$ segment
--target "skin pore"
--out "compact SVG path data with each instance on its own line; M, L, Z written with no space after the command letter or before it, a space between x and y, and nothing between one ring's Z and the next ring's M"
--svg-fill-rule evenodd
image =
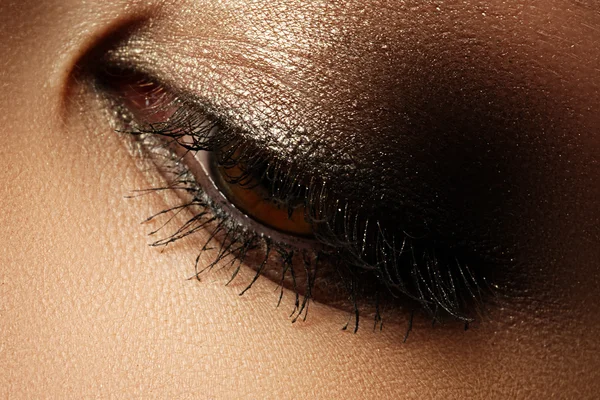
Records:
M600 211L600 136L600 53L597 42L600 19L597 1L539 1L397 2L195 1L191 2L66 1L0 3L0 47L5 61L0 68L3 133L0 139L0 214L2 222L0 261L0 393L20 398L90 396L238 398L473 398L592 397L597 391L599 309ZM518 260L511 298L491 307L481 321L466 332L459 326L432 326L426 318L417 320L409 340L402 344L407 320L398 317L374 333L368 320L355 335L341 330L348 313L319 303L312 303L307 321L290 324L288 307L275 308L278 284L262 278L243 297L238 296L255 274L247 267L231 285L223 286L231 274L217 270L199 280L188 280L204 232L163 249L150 248L147 233L160 225L139 225L150 215L178 203L176 193L163 192L132 200L124 199L131 191L161 183L161 175L131 153L121 137L114 132L107 110L79 70L86 68L87 55L113 33L134 25L138 28L122 45L119 57L173 86L207 98L218 107L270 123L285 132L300 124L340 153L369 164L378 161L393 173L368 172L368 184L391 191L389 207L402 195L413 204L426 202L448 218L440 229L510 247ZM367 186L345 182L356 193L382 195Z

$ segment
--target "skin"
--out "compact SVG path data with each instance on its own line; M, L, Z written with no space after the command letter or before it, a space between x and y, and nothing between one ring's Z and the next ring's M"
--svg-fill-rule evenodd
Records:
M170 3L60 0L48 1L0 2L1 83L0 194L0 395L19 398L104 397L299 398L592 398L598 391L600 308L597 288L600 281L600 207L600 150L600 51L596 42L600 23L597 3L562 0L529 2L525 8L516 1L454 2L402 6L394 2L364 2L297 7L293 1L263 1ZM222 105L250 104L248 112L261 100L292 107L297 114L317 113L308 123L317 126L331 116L340 128L335 140L352 145L348 115L366 122L357 137L389 138L384 125L395 122L393 112L374 119L374 109L405 107L418 123L421 106L453 92L434 88L493 88L490 95L460 105L477 110L477 103L495 98L516 100L503 110L524 129L502 131L518 165L510 165L503 200L495 211L480 214L484 225L494 222L491 237L519 242L520 287L517 295L492 308L483 320L467 332L453 325L431 328L428 320L417 321L408 343L402 343L407 321L392 321L381 331L372 332L369 321L355 334L339 330L348 314L324 304L313 303L307 321L290 324L288 304L275 309L277 284L262 278L244 297L237 296L254 274L251 268L244 268L239 279L226 288L227 271L217 271L199 281L189 279L202 235L181 241L162 251L149 247L146 234L160 225L139 226L147 216L178 203L175 193L154 194L135 200L123 199L134 190L160 182L160 176L130 154L122 138L114 133L104 107L77 72L84 56L115 29L152 16L154 25L143 22L141 38L130 46L143 49L136 61L143 68L185 88L206 94ZM291 53L299 56L299 72L289 73L302 84L273 89L271 82L286 75ZM201 73L209 62L181 66L206 47L221 66L214 75ZM225 96L224 83L235 75L251 95L250 101ZM367 45L379 37L395 56L383 60ZM393 85L423 95L401 101L389 89ZM398 63L403 50L420 67L413 70ZM369 92L360 111L352 110L352 99ZM241 53L258 57L251 64L235 64ZM402 143L416 152L422 142L419 137ZM436 180L434 164L416 164ZM461 145L480 138L469 135L456 139ZM445 169L457 161L451 157L440 159ZM239 39L239 46L223 41L223 37ZM434 71L428 85L424 77L430 68ZM528 90L507 89L520 84Z

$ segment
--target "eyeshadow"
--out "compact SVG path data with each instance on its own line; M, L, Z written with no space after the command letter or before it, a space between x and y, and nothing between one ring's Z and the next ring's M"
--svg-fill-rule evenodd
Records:
M124 67L135 65L140 72L160 78L165 84L194 101L202 112L211 114L300 173L324 180L331 194L376 219L385 219L390 230L437 242L443 247L455 249L504 264L514 261L519 238L514 228L522 217L522 213L516 213L536 178L535 174L553 161L546 153L554 144L543 132L553 129L554 120L547 118L556 107L524 65L505 67L505 61L481 49L481 54L450 54L442 47L431 46L427 52L405 52L389 56L390 51L398 47L377 48L363 58L349 61L346 48L330 54L335 63L286 55L282 48L279 63L272 62L275 53L254 49L249 43L229 46L199 37L182 43L168 38L157 39L157 33L150 30L138 31L116 46L108 55L110 62Z

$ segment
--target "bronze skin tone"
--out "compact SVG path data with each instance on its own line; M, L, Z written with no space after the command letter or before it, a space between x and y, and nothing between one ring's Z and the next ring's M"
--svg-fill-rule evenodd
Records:
M0 393L20 398L109 396L231 398L536 398L559 397L592 398L596 394L599 346L600 174L600 50L597 45L600 16L597 3L562 0L523 3L518 1L408 2L185 1L187 2L66 1L0 3L0 32L3 123L0 214L2 219L0 262ZM160 81L171 90L203 100L248 135L289 158L308 175L323 173L334 196L363 204L374 214L384 208L393 226L415 237L433 232L438 241L478 254L478 260L493 261L498 293L466 331L460 321L434 325L426 312L416 312L410 337L403 343L408 321L406 307L387 311L382 332L367 317L356 332L339 330L348 321L348 310L321 299L311 303L307 321L289 322L293 296L288 288L278 309L278 283L261 276L244 296L238 295L254 277L256 266L248 259L232 284L225 286L232 272L221 268L194 280L194 261L210 230L200 231L163 249L152 248L147 233L158 228L164 220L139 225L149 216L181 202L176 192L162 191L135 199L124 199L135 190L165 184L162 174L115 128L115 116L95 80L96 66L104 63L129 68ZM290 144L302 134L329 150L291 153ZM215 254L202 252L199 265L210 265ZM173 222L185 223L183 212Z

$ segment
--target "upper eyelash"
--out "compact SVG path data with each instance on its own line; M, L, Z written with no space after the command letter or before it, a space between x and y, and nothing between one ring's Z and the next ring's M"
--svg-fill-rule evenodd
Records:
M315 278L312 274L309 259L317 260L321 257L333 257L340 268L353 269L357 272L368 270L378 275L379 283L377 291L388 291L392 295L404 295L413 300L430 314L434 320L439 317L441 310L465 323L465 327L473 320L471 307L482 307L484 296L491 292L484 276L476 276L469 266L461 263L456 255L451 252L440 256L447 259L440 262L439 247L419 242L407 235L398 239L386 235L379 221L364 220L365 228L363 233L357 230L360 218L359 213L352 214L348 203L328 197L325 183L312 180L306 190L306 204L314 210L316 199L319 205L319 217L327 215L325 226L332 229L318 238L328 251L309 252L250 231L235 220L221 207L210 200L182 163L173 155L170 164L175 184L168 187L187 191L193 195L193 201L161 212L197 207L199 210L190 221L167 237L153 244L165 245L196 232L200 227L195 225L210 214L210 221L215 222L215 227L200 252L204 251L219 233L224 238L214 262L205 268L209 269L229 258L225 264L234 266L232 279L236 277L246 255L251 249L263 247L265 254L264 261L257 269L256 276L244 291L251 287L267 262L274 253L280 253L282 275L291 274L295 286L293 259L299 252L304 262L305 273L308 277L302 302L297 288L293 287L296 297L293 315L294 321L306 310ZM238 128L229 126L199 105L196 99L179 96L170 101L169 106L176 105L177 112L165 122L148 124L141 121L128 133L146 138L161 137L167 141L176 142L191 151L219 152L224 149L251 144L248 139L249 135L241 135ZM353 304L356 330L359 322L357 281L346 283L349 288L349 296ZM243 152L240 158L225 157L217 162L224 164L239 163L251 168L255 155ZM279 172L281 180L293 180L276 160L270 158L269 165ZM374 247L376 264L367 264L363 258L365 247ZM408 256L409 271L402 271L398 258ZM342 235L334 234L335 228L331 227L341 217ZM368 243L369 229L374 229L375 243ZM375 321L382 320L377 303L375 307ZM194 143L182 143L182 137L193 137ZM328 204L333 211L324 212L323 204ZM209 134L214 127L219 129L219 135ZM447 263L454 257L455 265ZM155 149L162 146L154 142ZM197 270L196 277L204 270ZM198 269L199 255L195 263ZM353 247L353 242L361 244Z

